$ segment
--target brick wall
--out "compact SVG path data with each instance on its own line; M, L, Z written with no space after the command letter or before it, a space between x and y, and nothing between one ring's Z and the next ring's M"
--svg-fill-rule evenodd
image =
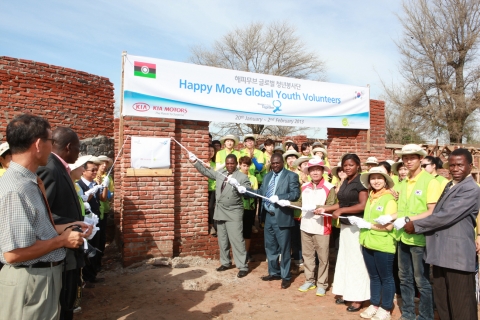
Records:
M113 85L108 78L97 76L84 72L33 61L0 56L0 142L5 141L5 129L8 122L15 116L22 113L30 112L48 119L53 128L57 126L65 126L70 127L76 131L81 139L102 135L109 137L113 136L114 100L114 90Z
M153 257L165 257L193 255L218 258L217 239L208 235L207 187L206 178L200 175L182 154L179 146L172 141L171 148L171 167L173 171L173 176L167 177L127 177L125 173L130 166L131 146L129 138L125 144L123 153L115 168L115 187L116 191L115 206L115 219L121 234L118 240L122 243L123 262L126 265ZM173 137L203 160L207 160L208 152L208 122L134 117L124 117L124 138L128 135L158 137ZM117 137L116 150L122 147Z
M370 100L370 145L368 151L368 130L327 128L327 141L329 160L332 166L336 165L340 160L341 156L346 153L355 153L359 156L363 163L369 156L375 156L380 161L388 159L388 151L385 147L385 102L376 100Z
M199 174L183 155L177 143L171 142L171 166L174 175L170 177L126 177L126 171L130 166L130 139L125 144L124 151L115 167L115 184L116 196L114 201L115 219L119 232L117 236L121 244L124 266L153 257L165 257L193 255L218 258L218 250L217 239L208 234L207 187L207 179ZM208 151L208 122L136 117L124 117L124 138L129 135L159 137L173 137L203 160L207 161ZM384 102L371 100L371 151L366 153L366 130L328 129L328 146L331 158L335 163L341 154L348 151L357 153L363 158L372 154L383 160L385 151ZM263 251L263 233L252 234L252 252ZM116 154L124 142L118 139L119 127L116 119L115 128ZM300 144L308 139L304 136L296 136L291 139Z

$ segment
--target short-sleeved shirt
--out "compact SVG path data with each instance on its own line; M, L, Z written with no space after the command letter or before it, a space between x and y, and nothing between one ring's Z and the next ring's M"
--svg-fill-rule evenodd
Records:
M104 213L109 213L110 211L110 200L108 199L105 201L100 201L100 208L101 216L102 220L103 218ZM109 176L109 180L108 191L111 193L115 192L114 191L114 184L113 177L111 176ZM102 183L104 179L107 175L107 173L105 173L101 175L101 177L100 181L102 181Z
M427 189L427 204L432 204L437 202L443 190L443 188L441 191L440 184L437 180L433 179L429 182ZM409 199L411 194L420 175L424 172L426 173L426 171L422 169L422 171L413 178L412 178L407 177L404 182L407 183L407 199Z
M12 161L9 168L0 179L0 261L6 265L6 262L3 254L16 249L29 247L35 244L37 240L48 240L56 237L58 234L51 221L43 196L37 183L37 175L24 167ZM66 252L64 248L59 248L35 259L21 262L11 265L31 265L41 261L44 262L56 262L64 259Z
M339 201L339 206L340 208L353 206L359 203L359 192L368 190L360 183L360 174L358 174L349 184L347 178L345 180L337 193L337 197ZM347 225L351 225L348 219L339 218L340 223ZM346 217L354 215L356 216L363 217L363 212L360 214L342 214L341 217Z

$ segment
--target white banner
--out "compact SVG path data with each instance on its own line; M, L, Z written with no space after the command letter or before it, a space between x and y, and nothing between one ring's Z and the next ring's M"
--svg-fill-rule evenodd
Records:
M127 55L124 70L124 98L123 115L164 118L273 125L341 128L369 129L369 87L363 87L304 80L238 71L137 56Z
M141 137L137 137L133 136L131 139L131 168L140 169L169 168L170 166L170 145L171 139L167 138Z

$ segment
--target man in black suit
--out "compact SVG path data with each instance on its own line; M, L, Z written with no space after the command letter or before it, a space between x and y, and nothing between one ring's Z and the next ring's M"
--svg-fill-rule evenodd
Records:
M64 127L57 127L52 133L53 144L52 148L52 152L49 157L47 165L38 168L37 173L42 180L45 186L48 201L55 224L66 224L83 220L79 200L70 176L68 164L75 162L79 154L80 143L77 135L72 129ZM77 297L77 287L81 286L81 269L84 265L83 253L79 250L67 249L66 262L65 270L63 276L62 290L60 295L61 307L61 319L73 319L73 309L75 301Z
M282 279L281 288L285 289L290 286L291 276L290 270L291 258L291 229L295 225L293 209L276 203L280 200L297 201L300 196L300 188L299 179L297 174L284 168L284 161L281 154L273 154L271 158L271 171L264 177L262 185L258 190L248 190L251 192L267 197L270 201L263 200L262 205L266 213L265 229L264 230L265 248L268 261L268 269L269 275L262 277L264 281L278 280ZM239 192L244 193L245 189L242 187L238 187ZM280 268L278 265L278 261L281 254ZM249 197L248 192L244 196Z

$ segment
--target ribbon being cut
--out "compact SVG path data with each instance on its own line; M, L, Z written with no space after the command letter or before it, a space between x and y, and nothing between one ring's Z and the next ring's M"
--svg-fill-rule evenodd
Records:
M243 194L244 193L248 193L255 196L255 197L259 197L264 199L272 203L276 203L280 206L284 207L287 206L295 209L302 210L302 214L303 213L316 210L315 214L327 216L331 216L333 215L323 212L322 213L323 208L317 209L314 207L305 206L299 207L291 204L290 201L286 200L279 199L277 195L273 195L269 197L265 197L261 195L252 192L248 190L243 186L240 185L237 180L233 178L223 174L221 174L227 178L228 183L237 189L239 193ZM205 162L201 160L175 139L175 138L171 137L172 140L178 144L181 148L187 152L188 156L191 161L198 161L205 165ZM349 217L343 217L341 215L339 218L346 219Z

